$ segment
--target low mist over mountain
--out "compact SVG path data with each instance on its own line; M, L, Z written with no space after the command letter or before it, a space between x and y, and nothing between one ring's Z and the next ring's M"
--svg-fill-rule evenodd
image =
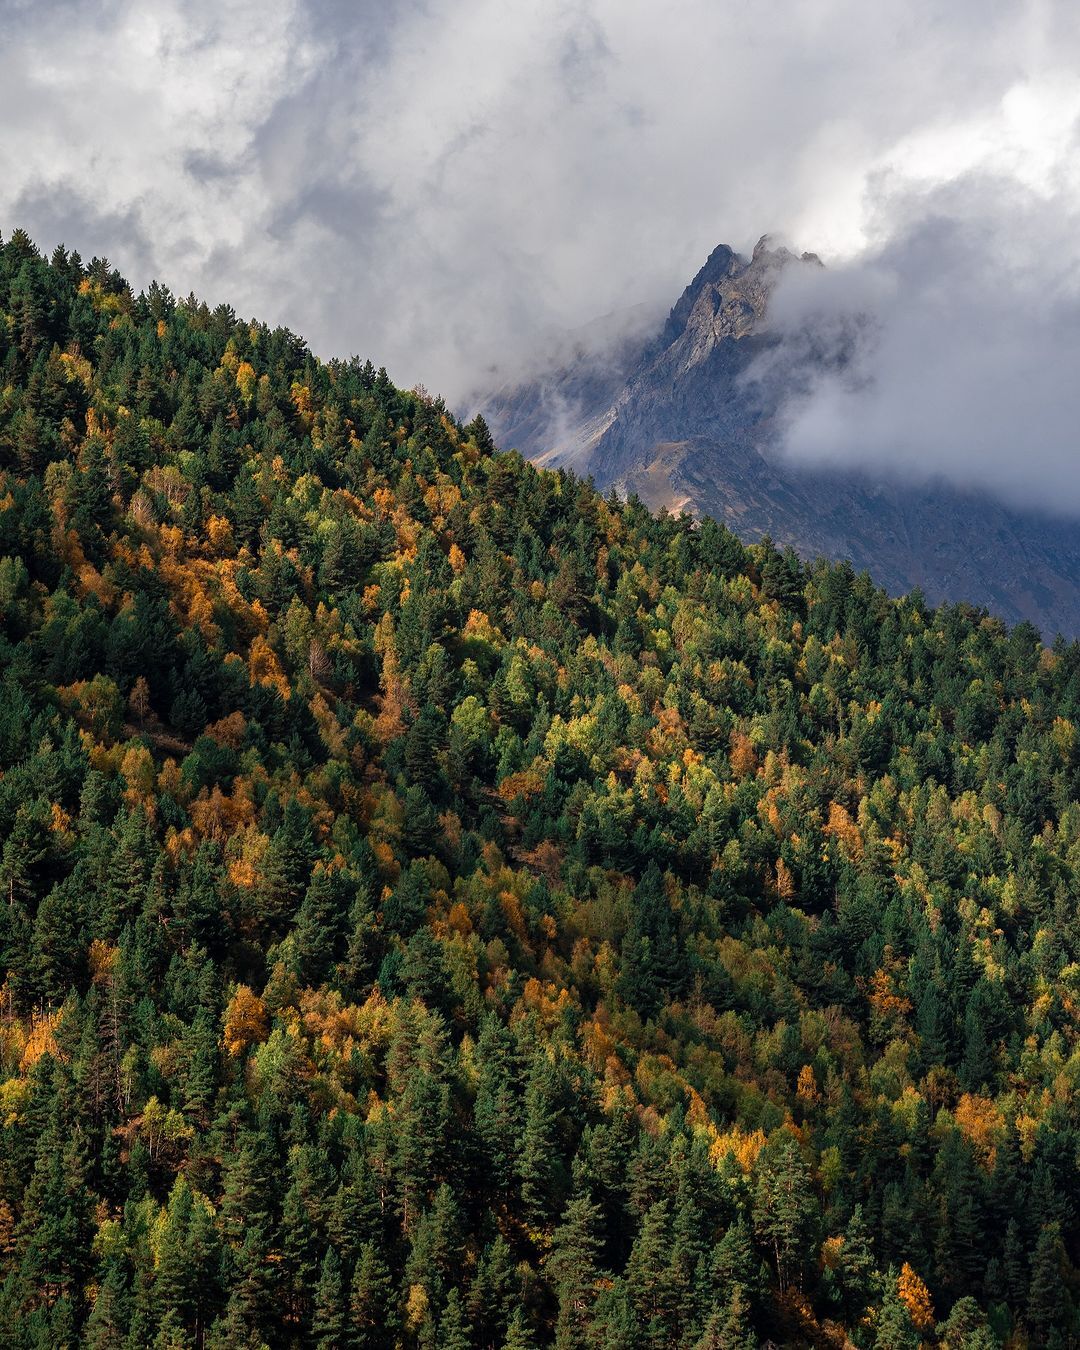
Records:
M766 235L748 260L722 244L715 249L663 322L642 338L639 321L621 327L615 320L585 331L558 360L484 398L481 408L497 440L542 464L571 466L605 488L639 495L650 507L714 515L749 540L766 536L805 555L849 560L896 594L920 587L932 602L970 600L1011 621L1031 620L1047 635L1080 633L1080 535L1073 521L1009 504L984 491L929 478L915 479L886 475L879 457L865 468L801 463L783 450L786 413L813 382L843 366L862 319L804 327L796 344L768 312L779 278L822 267L816 255L774 247Z

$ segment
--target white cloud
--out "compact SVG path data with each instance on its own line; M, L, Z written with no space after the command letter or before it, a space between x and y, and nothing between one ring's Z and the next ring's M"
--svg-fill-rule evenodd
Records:
M805 462L861 468L875 477L897 475L979 486L1017 504L1072 514L1080 513L1080 382L1076 377L1080 347L1080 203L1070 197L1045 197L999 174L972 172L943 187L911 196L897 188L887 210L894 228L879 248L832 269L787 275L775 298L770 320L785 340L756 374L789 389L783 445L788 454Z
M971 402L988 397L980 370L998 382L992 421L1003 428L996 463L1025 426L1027 465L1069 474L1064 438L1071 407L1078 164L1074 133L1080 109L1080 15L1062 0L1001 3L833 0L679 0L662 8L632 0L415 0L392 7L344 0L288 0L284 3L104 0L103 4L9 4L0 67L0 224L107 256L140 286L153 277L303 332L321 353L371 355L397 378L462 396L490 366L512 366L547 333L641 301L671 302L717 241L746 249L767 229L840 261L817 304L835 309L846 286L884 306L876 349L860 348L863 374L899 394L854 406L850 390L829 384L793 419L795 453L884 459L986 475L987 460L969 435ZM1003 467L986 476L1000 490L1024 489ZM919 416L899 405L919 386ZM1005 391L1023 386L1026 400L1011 404ZM905 373L885 382L886 360Z

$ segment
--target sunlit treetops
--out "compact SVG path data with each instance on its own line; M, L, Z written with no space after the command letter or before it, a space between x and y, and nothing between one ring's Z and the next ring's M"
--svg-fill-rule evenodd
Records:
M804 562L766 540L747 545L718 523L658 515L496 450L481 419L463 426L440 399L399 389L369 362L318 361L298 337L154 288L136 296L108 263L57 251L46 261L18 231L0 249L0 1318L12 1346L280 1347L742 1347L761 1343L960 1347L1070 1345L1079 1337L1077 1187L1080 997L1080 650L970 609L891 599L845 565Z

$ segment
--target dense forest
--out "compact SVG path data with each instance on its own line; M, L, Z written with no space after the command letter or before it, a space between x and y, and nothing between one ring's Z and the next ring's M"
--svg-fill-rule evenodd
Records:
M153 287L137 296L106 261L40 253L21 231L0 249L0 1345L11 1350L338 1347L348 1350L742 1350L759 1344L964 1349L1080 1344L1080 650L963 606L931 610L917 594L895 601L844 565L809 564L718 528L598 495L590 484L496 451L482 420L463 426L437 397L398 389L369 362L317 360L298 337Z

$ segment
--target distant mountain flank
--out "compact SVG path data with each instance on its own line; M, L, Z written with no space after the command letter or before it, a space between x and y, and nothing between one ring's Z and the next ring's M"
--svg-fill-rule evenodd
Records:
M1080 532L1075 523L1028 510L1014 509L985 493L937 482L910 483L852 471L795 465L780 452L780 415L790 390L779 371L766 381L747 377L754 362L777 348L782 338L766 322L770 296L786 267L821 267L816 253L795 254L762 236L749 259L719 244L675 304L665 322L649 335L591 341L582 333L571 360L489 393L479 406L497 441L542 464L566 466L593 477L600 488L636 494L651 507L715 516L750 541L767 535L807 557L846 558L896 595L920 587L932 602L970 600L1013 622L1029 619L1046 634L1080 635Z

